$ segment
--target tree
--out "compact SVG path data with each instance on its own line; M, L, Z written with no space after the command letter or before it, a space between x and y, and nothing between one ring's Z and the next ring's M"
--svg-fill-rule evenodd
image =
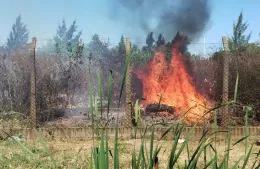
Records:
M109 52L108 45L109 47L109 42L102 42L99 37L100 36L96 34L92 36L92 40L91 41L88 45L89 52L91 52L92 53L94 58L98 59L102 59L103 57L107 57Z
M246 48L245 52L247 53L245 54L252 54L259 55L260 53L260 47L258 43L256 42L254 43L249 43L245 46Z
M251 34L250 32L247 36L246 33L245 33L248 27L248 26L247 22L243 22L243 11L241 11L237 21L236 23L233 23L233 36L228 40L229 46L230 51L233 52L244 52L246 50L246 46L250 40Z
M55 37L54 38L56 54L57 53L61 55L66 55L68 51L74 53L78 50L77 48L79 43L81 43L80 36L81 38L82 32L83 31L79 31L76 35L74 34L78 31L77 30L76 22L75 19L69 28L67 28L65 20L63 20L61 25L58 26L57 32Z
M119 54L121 57L125 57L126 53L126 50L124 37L122 34L120 41L118 45L118 50Z
M149 32L151 33L148 33L146 40L146 43L148 47L148 49L151 49L153 45L153 44L155 41L153 37L153 32Z
M15 23L13 24L12 29L7 40L7 47L10 48L17 48L22 47L28 42L29 34L28 30L26 26L21 20L21 15L19 15L16 19Z
M178 31L172 41L172 45L177 42L181 40L183 40L183 44L181 46L180 44L179 50L182 54L186 54L184 53L188 52L188 46L190 43L190 41L187 36L182 35L178 32L180 31Z
M109 47L109 42L102 42L99 37L100 36L96 34L92 36L92 40L89 42L88 47L88 52L92 53L93 58L91 62L93 63L91 64L95 64L94 68L98 70L96 71L101 71L102 79L102 81L107 81L109 74L111 58L111 53L108 47ZM106 95L107 93L107 84L106 82L103 86L103 91Z
M115 47L111 48L109 58L105 61L108 62L109 66L108 66L110 71L111 69L113 72L113 86L114 96L118 97L119 92L120 94L121 81L123 77L126 59L126 54L125 39L123 35L122 35L119 42Z
M157 48L165 44L165 40L163 36L161 35L163 34L159 34L158 38L156 42L156 46Z
M116 46L110 50L111 56L110 60L109 58L108 60L110 69L111 69L119 73L121 73L125 70L124 69L126 58L126 50L124 36L122 35L120 39L120 41L117 46Z

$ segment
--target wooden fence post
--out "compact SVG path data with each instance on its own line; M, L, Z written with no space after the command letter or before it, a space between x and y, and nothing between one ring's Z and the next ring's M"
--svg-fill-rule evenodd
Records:
M29 71L31 71L31 83L30 90L31 88L30 95L30 116L31 128L36 128L37 124L36 106L36 74L35 57L36 39L36 37L33 37L32 40L30 52L31 68L33 68Z
M126 73L126 79L125 83L126 91L126 127L131 128L132 124L132 114L131 116L132 112L131 99L132 94L131 93L131 70L132 68L131 63L131 59ZM126 57L130 57L130 38L128 37L126 37Z
M222 40L224 48L223 65L223 86L222 101L223 103L227 103L228 102L228 98L229 82L229 55L228 42L226 36L222 37ZM223 107L222 118L221 122L223 123L221 125L226 128L229 124L229 117L228 106L224 106L226 107Z

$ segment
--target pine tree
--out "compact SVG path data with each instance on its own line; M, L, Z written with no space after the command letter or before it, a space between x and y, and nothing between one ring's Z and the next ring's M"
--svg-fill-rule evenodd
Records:
M67 52L73 52L77 51L77 48L80 42L80 38L82 34L82 31L79 31L76 35L74 34L78 31L77 30L76 22L75 19L69 28L67 28L65 20L63 20L61 25L58 26L57 32L55 37L54 37L56 52L62 55L65 54L67 54Z
M122 34L120 41L118 45L118 51L120 56L124 57L126 54L126 50L124 37Z
M248 27L248 26L247 22L243 22L243 11L241 11L239 16L237 22L233 24L233 35L230 39L229 37L229 48L231 52L242 52L246 50L246 46L250 40L251 34L250 32L247 36L245 33Z
M88 45L89 52L91 52L96 59L102 59L103 57L107 57L107 55L109 52L108 45L109 47L108 43L104 42L101 41L99 37L100 36L96 34L92 36L92 40L91 41Z
M161 35L163 34L159 34L158 38L156 42L156 46L157 48L165 44L165 40L163 36Z
M29 34L29 33L26 26L21 20L21 15L20 15L16 18L16 22L13 24L12 29L7 40L7 47L10 48L17 48L22 47L28 42Z
M188 46L190 43L190 41L187 36L182 35L178 32L180 31L178 31L172 41L172 45L173 44L181 40L183 40L183 44L179 47L179 51L183 54L187 52L188 50Z
M149 32L151 33L148 33L146 40L146 43L149 49L151 49L153 45L153 44L155 41L153 37L153 32Z

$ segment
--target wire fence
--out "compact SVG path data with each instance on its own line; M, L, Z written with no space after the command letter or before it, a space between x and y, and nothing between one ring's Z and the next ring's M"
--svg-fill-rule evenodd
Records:
M104 108L103 113L103 117L107 117L107 98L109 94L108 88L109 72L112 71L112 98L110 116L119 111L117 110L113 111L118 105L125 63L125 57L119 57L114 60L108 57L104 58L97 57L93 54L90 58L90 53L86 53L79 59L66 56L62 57L54 52L49 52L47 55L46 49L54 49L50 47L36 47L36 102L37 122L39 126L44 122L54 120L65 117L73 117L74 120L67 123L73 123L89 125L90 111L90 92L100 111L100 98L98 78L98 71L101 75L103 99L102 98ZM0 54L0 92L0 111L8 117L14 112L20 114L24 117L28 117L30 110L30 84L31 64L29 55L30 49L27 47L21 49L12 50L12 52ZM192 43L193 50L199 51L197 55L183 54L184 58L185 68L190 78L191 76L192 85L196 91L215 104L221 103L223 94L223 54L220 50L222 45L221 43ZM237 117L243 117L243 107L246 105L251 105L255 111L251 115L256 119L260 120L258 113L260 105L260 90L259 86L260 82L260 66L259 53L246 53L242 54L229 54L229 87L228 92L230 101L234 96L234 89L237 73L239 73L238 104L229 111ZM144 83L138 76L135 65L131 74L132 98L132 105L137 98L143 97L145 88ZM120 112L124 124L124 109L126 105L126 96L124 87L121 103L122 112ZM147 69L149 61L139 69L146 72L151 70ZM112 53L114 49L109 49L108 56ZM178 94L173 97L178 98ZM136 41L131 43L138 44ZM85 118L79 118L80 116Z

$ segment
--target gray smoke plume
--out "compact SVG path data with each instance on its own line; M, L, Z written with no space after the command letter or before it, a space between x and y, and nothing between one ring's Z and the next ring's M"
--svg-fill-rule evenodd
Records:
M155 35L162 33L167 40L171 40L175 35L177 31L185 35L189 36L190 39L198 39L205 30L210 18L211 13L210 4L209 0L149 0L110 0L111 4L112 4L110 16L115 20L125 21L128 26L131 25L135 28L137 34L140 30L142 34L146 34L149 32L154 32Z

